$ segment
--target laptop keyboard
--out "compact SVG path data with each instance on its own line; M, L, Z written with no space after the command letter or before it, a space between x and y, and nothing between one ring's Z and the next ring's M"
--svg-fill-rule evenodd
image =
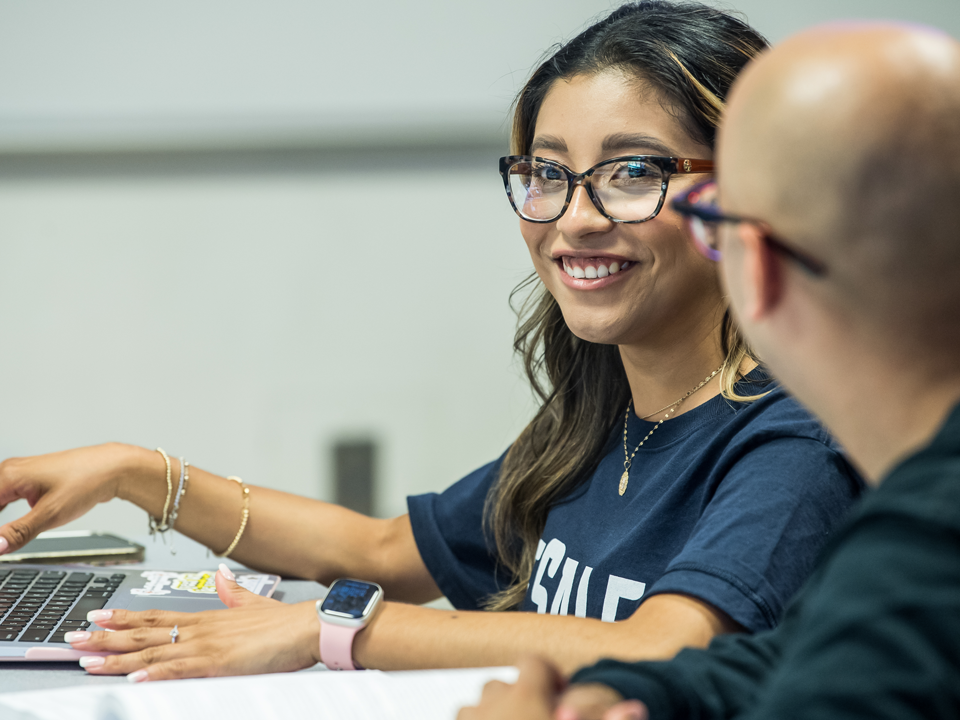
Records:
M84 572L46 571L28 569L0 568L0 641L39 642L45 641L63 643L65 632L87 629L90 625L85 616L90 610L102 609L126 576L123 572L109 575Z

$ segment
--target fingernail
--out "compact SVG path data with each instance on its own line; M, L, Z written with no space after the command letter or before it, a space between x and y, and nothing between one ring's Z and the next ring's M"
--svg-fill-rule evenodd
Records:
M93 610L88 612L87 616L87 621L94 623L98 623L102 621L109 620L113 614L113 610Z
M9 542L4 538L0 536L0 554L6 553L9 547Z
M223 563L219 563L219 570L224 577L229 580L235 582L236 580L234 573Z
M64 638L67 643L82 642L87 641L91 636L91 632L79 631L66 632Z
M142 669L129 674L126 677L129 682L133 683L137 683L142 682L148 679L148 674L146 669Z
M95 668L104 665L105 661L105 657L95 656L80 657L79 664L82 668Z

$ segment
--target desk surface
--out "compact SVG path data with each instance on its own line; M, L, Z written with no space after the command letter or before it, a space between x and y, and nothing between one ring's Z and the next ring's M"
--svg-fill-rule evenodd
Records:
M109 684L127 681L124 676L96 676L87 674L76 662L39 663L31 662L7 663L0 664L0 692L36 690L77 685ZM131 538L146 547L145 562L140 564L124 565L122 569L150 568L177 571L213 570L221 560L211 554L207 557L207 548L187 538L177 534L173 540L176 554L171 553L170 538L165 543L146 536ZM283 579L273 597L289 604L322 597L327 590L324 586L312 581ZM233 569L244 569L239 563L227 560L227 565Z

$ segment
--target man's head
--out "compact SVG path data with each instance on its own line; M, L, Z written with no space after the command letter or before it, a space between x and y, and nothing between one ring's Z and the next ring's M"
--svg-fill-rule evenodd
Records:
M857 373L859 368L840 365L883 357L891 366L938 376L951 373L960 379L960 43L937 31L907 25L827 25L802 33L764 55L747 69L733 90L718 142L719 184L723 212L764 220L777 238L823 262L826 275L815 278L765 240L762 228L748 223L726 229L723 238L723 270L735 310L752 342L778 375L817 411L817 385L825 378L811 377L810 366L821 356L833 353L834 374Z

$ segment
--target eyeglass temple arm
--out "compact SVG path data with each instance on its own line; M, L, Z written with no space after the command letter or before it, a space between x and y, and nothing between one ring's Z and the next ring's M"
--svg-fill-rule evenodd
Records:
M691 173L712 173L714 170L714 163L711 161L688 158L676 158L677 168L677 172L682 174Z

